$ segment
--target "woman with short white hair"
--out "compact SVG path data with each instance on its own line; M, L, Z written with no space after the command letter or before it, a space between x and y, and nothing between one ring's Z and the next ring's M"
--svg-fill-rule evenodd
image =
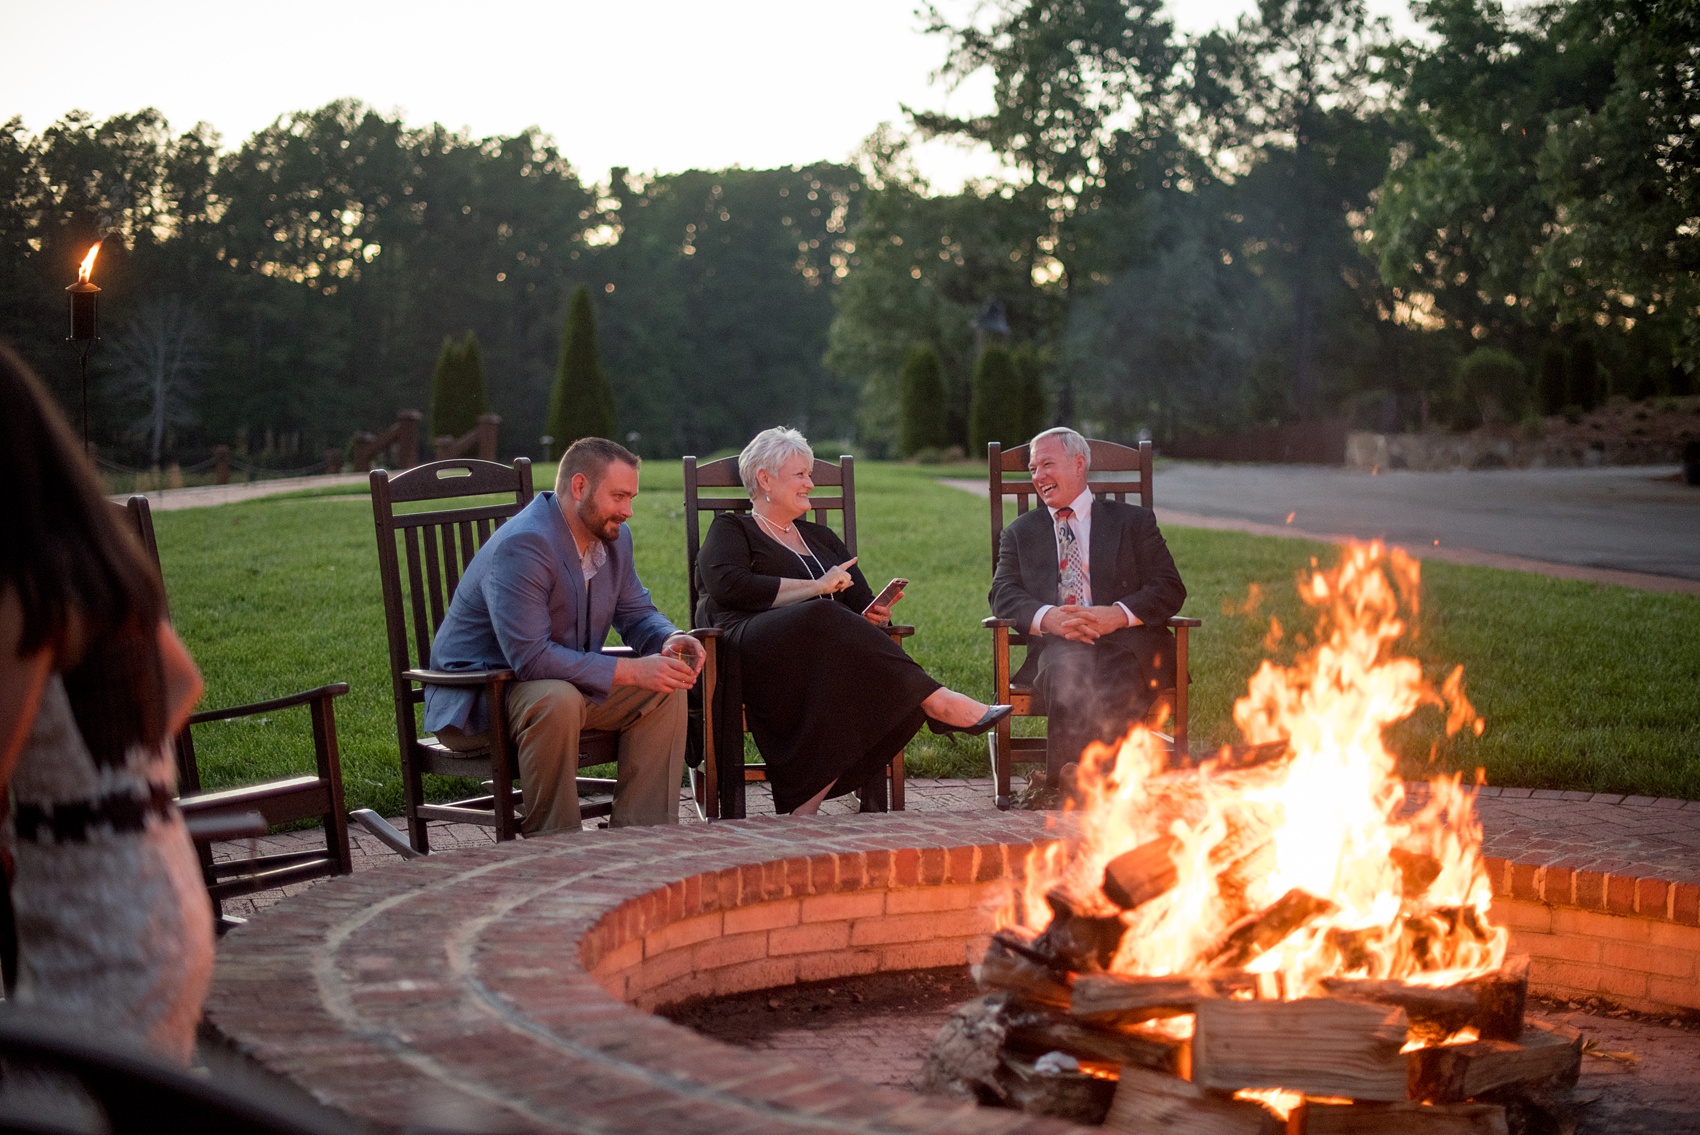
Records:
M1010 713L1010 706L990 706L948 689L928 675L881 629L890 622L890 600L880 604L841 539L827 526L807 521L814 456L804 436L794 429L775 427L759 433L739 455L739 472L753 503L749 514L721 513L711 524L698 558L700 602L695 622L724 629L747 723L768 766L776 811L802 815L815 813L824 799L883 782L885 767L925 722L937 733L982 734ZM884 794L864 792L863 810Z

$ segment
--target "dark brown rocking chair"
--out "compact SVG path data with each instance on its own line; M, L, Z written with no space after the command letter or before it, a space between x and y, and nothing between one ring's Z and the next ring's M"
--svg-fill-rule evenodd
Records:
M243 920L223 914L222 900L322 877L349 873L352 869L333 702L350 688L340 682L254 704L195 712L176 740L179 805L197 847L205 881L221 931ZM315 773L208 792L203 791L194 748L193 727L206 723L271 713L303 705L310 711L316 769ZM261 834L266 828L305 819L320 819L324 836L324 848L215 861L210 844L218 840ZM138 495L118 506L120 521L136 533L157 570L159 566L158 548L148 498Z
M1046 737L1013 737L1014 716L1044 716L1045 708L1037 702L1027 675L1011 669L1011 646L1028 646L1030 635L1007 620L987 617L982 624L993 632L994 701L1014 705L1013 714L997 725L990 744L997 808L1008 809L1012 802L1011 779L1016 763L1045 763ZM1153 506L1151 442L1141 442L1137 449L1109 442L1090 439L1090 486L1096 498L1136 503L1150 510ZM991 566L995 574L1007 500L1015 498L1017 516L1034 507L1038 499L1028 474L1029 446L1023 445L1006 450L997 442L988 443ZM1176 686L1160 691L1149 721L1155 721L1167 711L1172 734L1159 734L1183 760L1188 746L1188 631L1203 624L1198 618L1175 616L1166 622L1176 636Z
M743 751L717 753L713 744L713 696L719 668L718 652L722 644L717 631L703 635L710 659L704 670L704 742L702 763L690 770L699 812L707 819L743 817L745 784L767 780L765 763L743 763ZM702 513L748 512L752 503L741 481L736 456L699 464L696 456L683 457L689 601L694 619L699 597L696 569L701 540ZM827 525L830 513L839 513L843 540L852 557L857 555L854 458L845 454L837 464L816 458L811 474L816 486L840 491L809 497L814 522ZM891 810L905 810L904 755L900 752L891 762L888 774ZM914 627L894 624L884 628L898 645L914 634Z
M432 639L443 621L463 571L497 528L531 502L534 495L531 462L522 456L511 466L474 459L452 459L427 463L393 475L378 468L370 476L409 837L413 851L428 852L428 820L454 821L494 827L497 841L513 840L519 831L523 800L513 784L519 773L507 723L505 691L516 675L509 669L443 672L428 669ZM489 703L491 748L481 753L458 753L430 737L420 738L416 709L424 700L424 685L480 687ZM456 777L477 777L486 781L487 794L443 804L426 803L423 778L426 773ZM581 733L580 767L615 761L618 733L587 729ZM613 778L578 778L580 796L607 793L610 799L583 802L580 813L588 818L612 813ZM428 511L397 512L396 506L423 502L434 506ZM630 653L626 647L610 647L607 654Z

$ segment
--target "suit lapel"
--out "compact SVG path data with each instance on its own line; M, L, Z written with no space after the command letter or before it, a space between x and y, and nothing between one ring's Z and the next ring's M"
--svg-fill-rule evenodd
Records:
M575 541L557 502L551 498L554 515L546 529L554 546L562 578L570 600L567 606L572 623L566 629L569 640L564 644L579 650L585 642L588 613L584 601L585 583Z
M1089 576L1093 605L1104 606L1114 601L1113 587L1115 558L1120 535L1119 520L1114 511L1104 507L1104 502L1094 499L1091 520L1092 527L1089 548Z
M1041 503L1035 510L1036 521L1033 525L1034 531L1029 540L1034 559L1038 561L1040 573L1034 595L1043 603L1054 604L1058 601L1060 584L1060 550L1057 542L1053 518L1045 506Z

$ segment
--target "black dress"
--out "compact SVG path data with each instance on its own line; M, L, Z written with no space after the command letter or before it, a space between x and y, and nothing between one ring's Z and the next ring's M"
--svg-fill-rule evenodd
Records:
M767 765L777 812L790 812L832 783L831 797L858 789L882 771L925 721L921 703L941 686L882 631L859 613L875 598L860 570L852 566L853 585L835 595L774 608L781 579L812 579L851 557L840 538L827 526L800 520L795 525L813 555L804 557L767 535L753 516L725 513L712 522L698 557L699 603L697 622L724 629L748 726Z

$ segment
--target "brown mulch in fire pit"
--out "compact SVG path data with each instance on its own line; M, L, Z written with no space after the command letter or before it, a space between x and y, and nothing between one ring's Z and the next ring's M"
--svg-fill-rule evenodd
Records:
M841 1073L879 1085L907 1088L927 1055L938 1029L956 1007L979 993L965 967L878 974L685 1003L663 1011L666 1017L714 1039L742 1048L781 1053L791 1059L828 1064ZM1700 1019L1648 1016L1603 1004L1530 998L1528 1019L1578 1027L1588 1040L1577 1098L1598 1097L1581 1110L1577 1135L1686 1135L1700 1132Z

